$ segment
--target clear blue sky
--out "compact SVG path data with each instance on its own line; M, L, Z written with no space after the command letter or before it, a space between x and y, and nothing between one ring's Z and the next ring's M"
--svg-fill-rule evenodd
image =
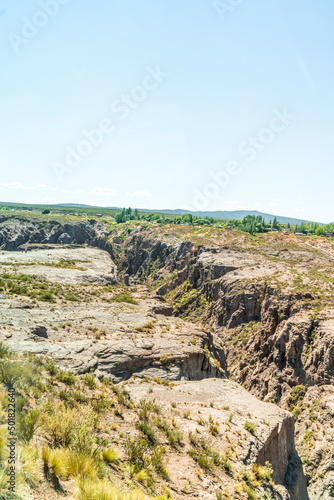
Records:
M232 0L220 1L220 10L213 0L98 0L94 3L83 0L39 0L0 0L1 58L0 201L47 203L77 202L109 206L129 206L141 208L200 208L211 210L255 209L271 213L326 222L334 220L333 202L334 32L334 3L327 0L244 0L232 8ZM237 163L229 180L223 184L212 181L212 175L224 176L232 161ZM90 137L97 145L89 145L84 133L100 127L109 130ZM66 161L67 152L79 149L81 156L76 156L76 167ZM275 117L278 112L294 116L279 122Z

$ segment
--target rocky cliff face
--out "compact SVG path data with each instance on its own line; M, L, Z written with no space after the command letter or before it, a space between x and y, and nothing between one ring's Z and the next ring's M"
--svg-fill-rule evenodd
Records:
M39 355L53 357L61 367L79 374L93 372L99 378L109 378L118 383L129 379L134 375L140 378L148 377L154 379L177 381L178 380L201 380L205 378L224 378L226 362L224 352L216 343L211 334L194 329L186 335L180 332L170 333L163 337L159 335L143 340L136 338L136 332L127 331L127 336L118 331L108 333L107 338L95 343L82 339L55 343L53 335L36 336L35 332L22 334L19 330L13 334L7 343L13 352L32 352ZM216 357L207 356L208 351L216 352ZM194 345L189 341L196 338Z
M0 249L7 251L24 250L27 246L35 244L75 244L80 245L87 244L108 250L107 233L101 224L93 225L88 222L83 222L63 223L56 221L42 221L35 219L28 221L23 218L1 216L0 219Z
M228 345L228 365L231 373L261 397L269 397L279 401L288 389L296 385L304 384L308 386L332 382L334 373L333 326L329 311L319 313L319 297L309 289L291 285L290 278L291 271L290 262L298 257L299 252L285 251L281 260L275 260L269 255L221 247L202 247L189 242L174 243L164 239L157 241L138 230L125 242L123 252L117 263L120 271L130 276L133 283L149 279L157 294L172 299L175 315L185 315L190 317L198 310L202 311L202 318ZM318 260L328 263L328 259L326 255ZM243 350L242 360L238 358L241 346ZM200 306L205 298L205 308Z
M315 400L317 404L308 403L305 396L312 388L321 386L332 387L334 372L334 337L333 266L334 252L327 242L300 242L292 235L286 240L273 237L270 244L265 243L253 250L251 241L246 245L210 245L196 244L190 241L176 241L166 235L158 240L151 233L137 230L126 241L118 263L120 271L130 275L130 281L137 282L144 280L151 283L157 294L163 296L174 305L174 314L196 321L201 320L222 339L227 358L227 368L230 376L260 398L293 410L297 423L298 447L304 462L312 498L330 498L331 492L332 457L330 447L326 446L326 438L332 442L330 423L332 411L325 402L324 391Z
M203 380L199 382L182 382L175 385L171 390L160 386L153 389L149 384L136 384L129 387L131 396L136 400L159 400L167 413L171 403L177 408L179 415L188 410L189 416L185 419L179 419L181 428L184 434L195 433L198 428L196 422L199 413L203 423L207 421L215 422L220 430L214 439L204 426L200 433L201 439L207 439L213 442L213 446L222 453L226 452L230 447L233 451L233 461L237 469L241 470L254 464L264 466L268 461L272 464L274 472L272 476L276 486L275 491L261 491L261 498L299 499L308 500L308 495L305 480L300 462L294 446L294 420L292 415L272 404L264 403L257 399L239 385L228 380ZM235 482L230 475L220 475L223 482L222 489L230 493L234 490ZM250 422L254 424L254 433L245 430L245 422ZM179 470L180 462L175 468L175 477ZM196 488L194 484L192 493L197 497Z

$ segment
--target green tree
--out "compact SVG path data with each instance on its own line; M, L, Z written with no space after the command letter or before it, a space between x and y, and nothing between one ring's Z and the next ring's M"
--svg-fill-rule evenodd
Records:
M118 225L119 224L123 222L123 220L122 213L118 213L117 215L116 213L115 220Z
M318 226L315 230L315 234L318 236L323 235L325 231L324 227Z
M182 223L187 223L192 224L193 220L193 218L192 214L184 214L182 217Z

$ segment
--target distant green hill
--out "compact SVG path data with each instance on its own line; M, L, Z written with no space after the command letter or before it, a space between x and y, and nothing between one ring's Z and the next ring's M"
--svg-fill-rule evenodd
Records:
M279 215L263 213L263 212L249 210L225 211L200 211L190 212L180 209L175 210L162 210L156 211L160 213L182 215L188 213L201 217L211 217L219 219L230 220L241 220L248 215L261 216L266 222L273 221L276 216L277 221L283 224L287 224L290 223L291 225L300 224L304 222L315 222L317 221L312 221L281 216ZM142 212L147 210L141 209ZM320 225L324 225L323 223L319 223Z
M303 219L299 219L281 216L273 214L269 214L257 211L238 210L236 211L196 211L192 212L182 209L165 209L161 210L149 209L140 209L140 212L160 213L174 215L181 215L189 213L199 217L212 217L217 219L232 220L241 220L248 215L260 216L267 222L273 221L276 216L277 221L283 224L289 224L294 225L309 222L316 222ZM94 208L98 209L102 207L95 207L84 205L66 204L57 205L59 206L77 208ZM122 210L118 207L104 207L114 210ZM321 226L326 224L318 222Z
M286 217L278 215L249 210L223 211L195 211L191 212L183 209L165 209L161 210L153 209L139 209L139 212L144 213L156 213L170 215L183 215L188 213L200 217L211 217L216 219L231 220L241 220L248 215L260 216L267 222L273 221L276 216L278 223L294 225L309 222L317 222L315 221ZM0 206L6 206L14 209L16 208L21 209L25 208L30 209L44 209L48 208L52 210L57 209L63 209L67 208L72 209L83 210L87 209L91 213L95 211L106 213L104 212L111 209L112 215L122 210L123 207L104 207L81 204L66 203L53 205L35 205L16 203L0 202ZM324 223L318 222L318 224L325 225Z

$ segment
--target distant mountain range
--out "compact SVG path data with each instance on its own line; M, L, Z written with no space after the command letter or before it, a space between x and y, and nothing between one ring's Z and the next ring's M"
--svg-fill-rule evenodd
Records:
M267 222L273 221L276 216L279 223L286 224L290 223L292 225L300 224L304 222L314 222L307 220L287 217L255 211L249 210L223 211L196 211L192 212L182 209L177 209L173 210L169 209L160 210L148 209L139 209L140 212L159 213L174 215L183 215L188 213L200 217L210 217L227 220L241 220L248 215L261 216ZM61 207L82 208L110 209L122 211L122 208L116 207L102 207L78 204L59 204L55 206ZM325 224L319 222L320 226Z

